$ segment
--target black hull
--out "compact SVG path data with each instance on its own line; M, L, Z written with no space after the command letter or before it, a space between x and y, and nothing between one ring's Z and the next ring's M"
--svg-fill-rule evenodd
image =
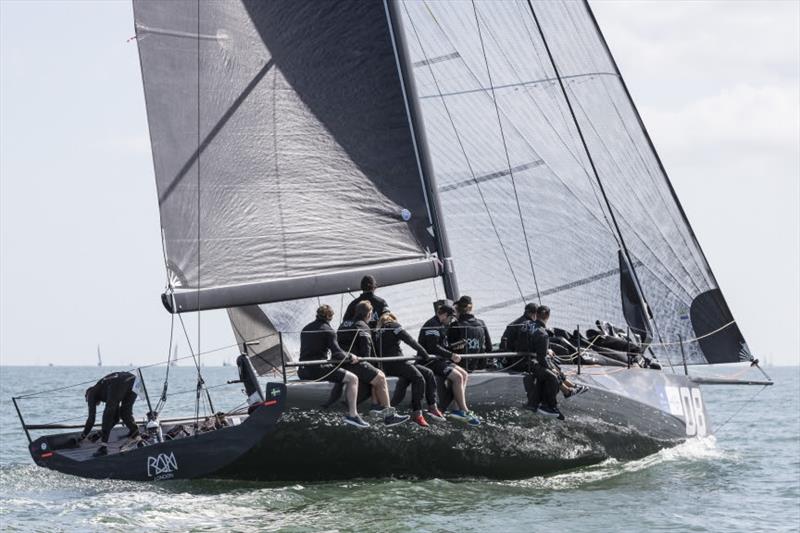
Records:
M39 438L30 445L31 454L37 465L64 473L87 478L141 481L158 481L170 479L188 479L212 477L219 477L219 472L257 445L265 441L274 430L284 408L286 399L285 385L274 383L268 386L267 392L269 400L255 410L238 425L134 449L124 452L116 452L113 443L120 442L119 436L126 429L116 428L109 441L110 455L94 458L91 453L96 447L85 442L79 447L59 448L59 443L66 443L74 440L78 433L51 435Z
M520 408L525 400L521 375L499 373L471 374L468 392L469 405L485 422L477 428L450 421L424 429L410 423L386 429L379 420L371 420L372 426L364 431L342 424L339 409L326 410L318 409L328 397L330 384L289 384L288 406L276 432L247 454L220 472L220 476L241 479L278 481L325 480L371 477L457 478L480 477L510 479L531 477L600 462L608 458L635 459L684 442L689 436L707 434L706 413L698 387L685 377L652 370L596 367L585 368L576 380L591 386L590 392L559 402L567 421L548 419Z

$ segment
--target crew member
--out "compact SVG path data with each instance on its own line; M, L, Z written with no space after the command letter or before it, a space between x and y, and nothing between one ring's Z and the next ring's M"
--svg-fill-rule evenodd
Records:
M527 408L547 416L557 417L563 421L563 414L558 410L556 396L559 389L559 376L560 372L548 356L549 344L549 336L546 330L546 324L549 319L550 313L549 307L542 305L537 308L536 319L529 334L523 334L527 344L525 351L535 354L535 361L529 369L529 374L524 380L528 395L528 403Z
M330 320L334 317L334 312L331 306L325 304L318 307L315 320L304 327L301 332L300 339L300 361L326 360L330 359L337 362L336 366L329 364L314 366L299 366L297 375L304 380L326 381L344 385L346 392L346 399L348 414L343 418L344 422L359 428L365 428L370 426L359 415L357 411L357 400L359 380L355 374L341 368L343 361L352 361L357 359L342 350L337 341L336 333L330 325Z
M382 415L386 426L391 426L403 423L410 419L408 415L397 415L390 404L387 382L384 373L367 362L359 361L360 358L376 356L371 330L366 321L374 313L370 301L365 300L356 304L352 321L343 322L338 331L339 345L347 348L353 358L342 367L356 375L362 383L370 383L373 403L371 412Z
M456 403L458 408L450 412L450 416L473 425L479 425L480 421L477 416L468 409L466 398L466 387L468 379L468 372L457 364L462 360L460 356L448 349L448 335L447 330L454 317L455 311L452 306L445 303L436 308L436 314L423 325L420 331L418 339L419 343L431 357L426 366L432 370L436 376L440 377L450 384L453 399ZM446 409L452 400L446 400L440 394L440 406Z
M137 397L134 387L136 376L129 372L116 372L105 376L94 385L85 390L85 399L88 405L88 416L79 440L85 439L93 428L96 418L96 408L102 401L106 404L103 413L101 435L101 446L94 452L94 456L108 455L107 445L111 431L120 419L129 430L127 437L132 438L139 438L139 429L134 420L132 409Z
M471 296L462 296L455 304L458 319L449 327L448 336L449 345L454 352L462 354L492 353L492 344L488 329L483 321L472 315L473 307ZM460 364L468 371L487 368L487 359L462 359Z
M386 301L374 293L377 287L376 279L370 275L362 277L361 284L362 294L355 298L347 307L343 317L343 323L348 322L353 322L354 320L356 306L363 301L367 301L371 304L373 311L366 321L370 328L374 329L380 316L389 311L389 309ZM351 327L348 323L347 327Z
M432 370L420 364L416 364L412 361L391 361L380 363L386 375L394 376L399 378L392 401L392 405L396 405L402 401L402 396L398 394L402 387L403 395L410 381L412 388L412 420L423 428L429 426L422 412L422 399L424 394L427 404L428 414L434 419L443 421L444 417L438 408L436 400L436 380ZM376 346L379 357L395 357L402 356L401 341L415 350L418 356L424 361L429 360L429 354L399 323L396 316L389 311L380 317L376 334Z
M533 303L527 303L524 308L523 315L511 322L506 328L501 339L499 349L502 352L517 352L522 351L518 344L521 330L529 328L536 319L537 304ZM520 371L524 371L523 362L525 358L521 356L515 357L512 356L505 359L504 368L508 370Z

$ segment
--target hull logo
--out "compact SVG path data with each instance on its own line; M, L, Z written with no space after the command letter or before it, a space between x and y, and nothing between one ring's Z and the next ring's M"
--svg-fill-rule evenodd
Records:
M178 470L177 460L172 452L168 454L161 453L154 457L149 455L147 458L147 475L156 479L166 479L174 477L174 472Z

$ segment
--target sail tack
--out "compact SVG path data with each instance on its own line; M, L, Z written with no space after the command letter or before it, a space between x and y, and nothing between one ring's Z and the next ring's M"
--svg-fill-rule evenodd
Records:
M430 220L383 5L378 2L258 2L178 0L167 2L133 1L150 130L167 267L173 292L164 301L174 312L268 302L336 293L356 288L362 275L377 272L385 285L436 276L439 272Z

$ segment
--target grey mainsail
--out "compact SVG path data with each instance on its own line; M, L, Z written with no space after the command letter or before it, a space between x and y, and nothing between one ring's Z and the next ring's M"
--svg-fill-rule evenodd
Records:
M165 252L172 290L164 302L174 312L243 305L336 293L356 288L361 275L375 271L388 284L433 277L440 272L427 204L383 4L374 2L257 2L177 0L173 2L135 1L134 10L157 183Z

